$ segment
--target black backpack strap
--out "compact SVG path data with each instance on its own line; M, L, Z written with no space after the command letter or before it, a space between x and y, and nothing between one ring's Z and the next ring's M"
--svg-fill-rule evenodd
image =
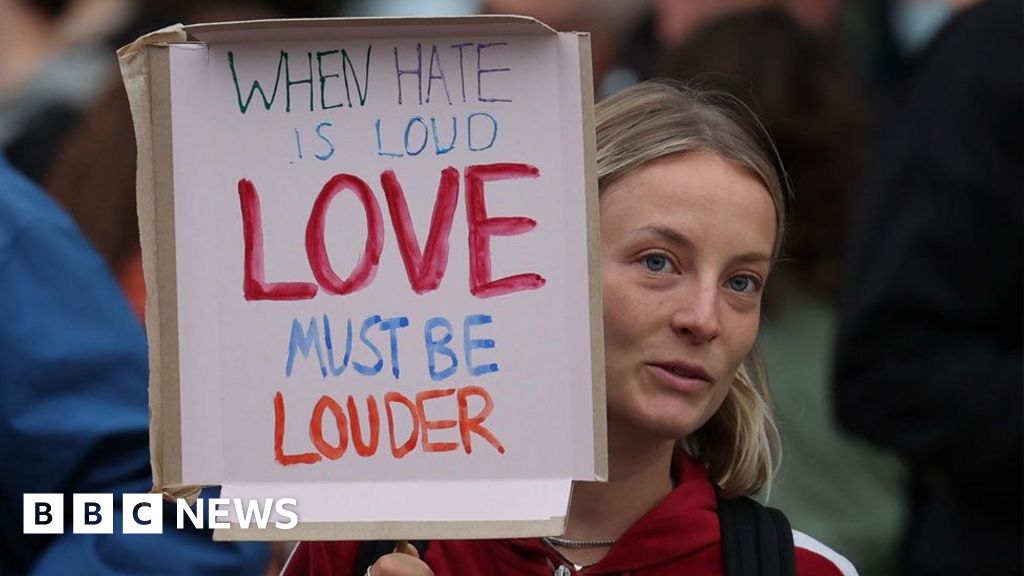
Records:
M364 576L369 567L375 563L380 557L394 552L397 542L393 540L379 540L375 541L364 541L360 543L353 573L353 576ZM418 551L421 558L424 558L429 541L409 541Z
M723 563L726 576L795 576L794 548L791 528L787 519L780 511L766 507L747 497L727 499L718 496L718 506L722 543Z
M768 517L774 525L776 536L776 542L778 553L778 558L779 574L783 576L796 576L795 557L795 547L792 528L786 516L779 509L764 507L760 507L767 513Z

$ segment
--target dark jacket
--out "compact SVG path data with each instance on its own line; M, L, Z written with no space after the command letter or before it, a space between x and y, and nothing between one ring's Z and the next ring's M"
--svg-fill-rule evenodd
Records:
M151 487L148 442L146 337L102 260L85 241L72 221L45 193L16 171L0 156L0 436L0 574L63 575L151 574L210 575L263 574L268 557L265 545L212 542L210 531L176 530L174 506L165 507L163 535L122 535L120 494L148 492ZM72 530L72 493L114 493L114 534L75 534ZM22 534L23 495L27 493L64 493L64 534Z
M1024 371L1024 203L1024 122L1022 80L1022 8L1020 0L989 0L955 17L920 58L903 101L885 121L876 147L847 259L835 373L839 418L850 430L905 457L912 470L911 518L904 551L907 575L1022 574L1022 531Z

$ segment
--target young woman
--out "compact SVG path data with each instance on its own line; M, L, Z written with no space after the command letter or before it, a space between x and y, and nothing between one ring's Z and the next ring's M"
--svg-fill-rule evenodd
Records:
M777 460L778 438L771 412L769 393L753 347L759 327L761 295L782 239L785 199L779 176L757 132L743 129L743 116L725 101L674 84L647 82L621 92L597 105L597 159L599 176L608 417L609 483L576 483L563 538L431 542L422 560L414 549L383 556L369 568L373 576L627 574L631 576L723 575L724 571L716 491L725 498L754 494L770 484ZM299 544L284 573L352 575L359 543L311 542ZM797 576L837 576L856 573L846 560L805 535L794 533Z

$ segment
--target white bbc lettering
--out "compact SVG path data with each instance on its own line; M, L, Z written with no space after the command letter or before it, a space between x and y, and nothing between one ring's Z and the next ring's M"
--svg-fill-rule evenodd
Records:
M258 499L251 499L244 501L241 499L233 499L235 515L239 526L243 529L248 529L251 523L255 520L256 527L260 529L266 529L272 512L274 508L273 499L267 498L262 500L262 507Z
M199 529L205 528L204 521L204 500L199 498L194 506L190 506L186 499L178 499L176 509L176 525L177 529L185 529L185 517L188 517L192 527Z
M294 528L298 522L298 516L294 509L298 502L293 498L283 498L277 500L275 504L275 511L278 516L288 518L288 522L282 522L279 520L275 522L275 526L280 529L286 530Z
M161 494L124 494L122 504L122 532L126 534L161 534L163 530L163 500Z
M176 499L176 529L230 528L234 524L244 529L253 528L266 529L271 522L277 529L293 529L298 523L295 498L263 499L214 498L205 500L200 499L191 507L186 499ZM121 534L162 534L164 526L164 500L160 494L122 494L121 499ZM72 532L80 534L114 534L115 517L114 494L73 494ZM23 497L23 534L64 534L64 495L55 493L25 493Z
M218 518L228 518L231 511L227 508L230 504L230 500L225 498L212 498L207 501L209 509L208 512L208 527L212 529L223 529L230 528L230 522L226 520L222 521Z
M64 529L63 511L64 507L63 495L54 493L36 494L25 493L23 497L23 534L62 534Z
M73 494L73 532L80 534L113 534L113 515L115 514L112 494L77 494Z

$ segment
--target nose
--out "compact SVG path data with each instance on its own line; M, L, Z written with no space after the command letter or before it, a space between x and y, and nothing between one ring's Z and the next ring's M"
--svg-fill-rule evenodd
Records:
M696 344L706 343L714 340L720 335L721 327L719 312L719 300L720 296L717 285L712 284L704 285L693 285L680 299L679 304L671 319L673 330L689 338Z

